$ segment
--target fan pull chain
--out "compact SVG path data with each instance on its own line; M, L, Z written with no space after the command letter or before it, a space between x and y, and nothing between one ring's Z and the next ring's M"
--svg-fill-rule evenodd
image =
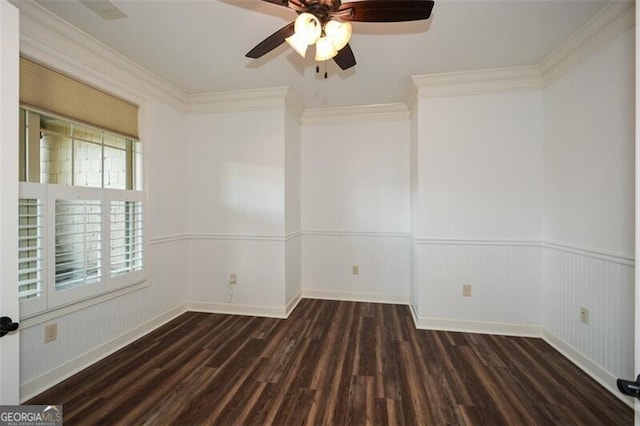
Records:
M327 79L328 77L328 75L326 61L324 63L324 79ZM316 63L316 74L319 74L320 72L320 67L318 63Z

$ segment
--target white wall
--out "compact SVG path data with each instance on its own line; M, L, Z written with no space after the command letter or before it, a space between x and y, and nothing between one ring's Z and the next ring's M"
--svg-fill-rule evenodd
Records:
M285 217L284 156L284 121L282 108L263 111L228 112L197 114L187 116L186 146L189 153L188 176L188 219L189 233L199 235L284 236Z
M615 377L633 377L634 239L634 94L634 31L630 30L594 54L544 91L544 186L543 323L550 336L567 353L576 354L579 362L593 365L591 369L601 381L615 390ZM580 307L587 307L590 316L588 326L579 321Z
M633 308L632 179L632 35L627 34L591 57L544 91L418 99L410 118L363 121L301 125L283 107L184 115L128 67L77 32L73 40L58 40L64 32L30 24L25 39L38 41L26 46L31 56L124 97L132 96L140 102L148 194L149 286L83 309L33 320L21 331L21 380L24 399L168 319L188 303L192 309L279 316L287 313L301 289L305 296L406 303L410 298L418 326L529 334L540 323L549 331L547 338L602 373L605 382L615 375L631 377L628 321ZM55 343L42 344L43 327L57 321L59 337ZM589 307L592 322L587 327L577 321L577 307ZM472 284L472 298L462 298L462 284ZM230 288L227 275L238 273L238 284ZM65 54L54 46L75 46ZM359 265L359 275L353 275L351 266Z
M630 31L595 54L544 91L544 133L545 139L544 178L544 241L633 258L634 246L633 224L634 216L634 160L633 156L634 116L634 45L634 31Z
M408 119L394 119L363 122L358 120L345 124L311 124L303 126L302 155L302 270L303 294L312 297L370 300L407 303L409 296L409 241L407 233L409 229L409 158ZM352 275L352 265L359 265L359 275Z
M434 239L489 240L538 240L541 231L542 164L541 95L537 90L529 92L423 99L419 100L419 187L422 210L418 211L416 237Z
M163 104L151 100L144 106L141 139L144 147L148 200L146 206L148 224L146 228L151 243L146 249L147 287L74 311L63 310L59 313L30 319L21 331L21 358L20 371L22 400L31 396L137 338L181 312L181 307L186 301L186 288L178 283L185 283L187 275L187 246L185 238L186 224L184 209L186 198L184 194L186 159L179 142L183 136L182 114ZM58 340L44 344L44 327L51 323L58 323Z
M287 109L285 113L285 154L285 231L286 235L285 252L285 301L288 313L300 298L302 289L302 255L301 214L301 128L300 120L293 111Z
M20 397L23 401L130 342L182 312L186 303L187 255L185 209L187 198L183 188L186 184L186 153L184 143L185 132L183 114L178 110L170 88L132 63L125 61L82 33L55 19L50 19L49 14L30 2L19 3L20 21L21 51L31 57L90 84L140 105L140 137L143 145L146 201L145 231L149 239L146 249L147 286L138 286L132 291L118 292L82 305L59 310L22 321L20 349ZM55 342L44 343L44 325L58 323L58 338ZM68 46L63 52L58 46Z
M149 193L150 206L147 210L147 216L152 232L152 238L179 237L184 237L187 230L187 196L184 189L187 184L187 150L185 142L185 121L184 114L167 105L157 102L150 102L143 112L142 122L144 126L145 138L148 142L143 145L143 154L146 158L144 184Z
M432 328L479 329L495 332L529 332L529 327L540 323L539 259L538 244L541 228L542 168L541 95L539 91L475 95L419 99L416 107L418 139L413 150L417 156L412 186L415 192L413 224L414 240L412 269L417 293L413 308L421 326ZM472 285L472 296L468 298L462 296L463 284ZM471 322L492 323L496 326L472 326ZM523 327L512 329L506 324L515 324Z
M302 228L306 231L370 232L407 233L409 225L409 159L408 120L390 120L388 121L364 122L329 125L304 125L303 130L302 163Z
M191 114L187 116L188 164L188 225L189 229L188 296L191 307L195 309L222 312L251 313L280 316L284 314L285 296L285 114L283 107L260 110ZM238 274L236 286L229 286L230 273ZM295 209L290 207L291 222L295 228ZM295 146L295 136L289 142Z

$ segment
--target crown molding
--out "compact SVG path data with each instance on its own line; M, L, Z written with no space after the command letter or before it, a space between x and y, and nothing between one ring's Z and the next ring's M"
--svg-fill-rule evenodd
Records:
M295 99L289 94L290 90L288 86L264 88L219 92L186 94L186 113L194 113L227 112L276 109L286 107L287 100Z
M13 0L14 5L20 10L20 47L22 54L64 72L72 73L76 77L140 105L150 97L187 113L226 112L284 108L298 121L304 125L317 125L361 122L406 120L417 99L538 90L551 84L585 59L635 25L635 4L631 1L613 0L562 44L550 53L539 65L411 76L405 103L328 108L305 109L290 88L282 87L211 93L186 94L179 89L80 30L31 0Z
M298 124L301 124L302 120L302 117L304 113L304 107L303 105L293 91L294 90L289 90L286 92L285 99L286 111L295 119Z
M582 26L563 43L555 49L545 58L541 62L539 66L542 73L544 86L547 87L577 65L628 30L635 26L635 2L613 0L597 14Z
M545 58L538 65L459 72L419 75L412 76L405 102L410 109L417 99L524 91L541 89L551 84L587 58L634 26L635 22L635 3L631 1L611 0L606 6Z
M537 66L524 66L518 67L502 68L446 73L410 76L414 87L413 91L418 99L438 97L444 97L499 93L537 90L542 87L542 76Z
M324 108L305 109L302 118L302 124L310 126L315 125L338 124L364 122L395 121L401 121L409 119L409 111L404 103L395 103L391 104L386 104L359 106Z
M22 54L64 72L73 73L75 77L82 79L96 86L105 88L109 91L128 100L140 104L150 97L172 106L179 110L184 110L185 97L182 91L134 62L119 54L110 48L31 0L20 0L13 3L20 10L20 49Z

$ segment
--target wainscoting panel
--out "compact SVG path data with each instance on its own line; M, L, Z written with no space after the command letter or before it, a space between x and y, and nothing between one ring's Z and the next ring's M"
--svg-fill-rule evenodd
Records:
M183 237L152 243L149 247L147 285L126 294L56 317L47 314L47 321L41 322L36 318L29 320L26 327L21 327L20 337L21 351L20 377L21 381L21 400L23 401L131 342L183 312L186 299L187 270L187 242ZM58 335L55 341L44 344L44 326L57 322Z
M397 233L379 233L315 232L305 231L302 238L302 272L303 296L313 298L369 301L407 304L409 301L409 257L410 241L407 234ZM352 273L355 265L358 269L357 274Z
M615 377L634 377L634 264L632 260L552 245L543 246L543 324L551 344L558 342L555 346L581 366L585 367L597 379L615 393ZM588 325L580 321L580 307L588 309Z
M514 325L522 327L521 334L528 334L532 330L538 330L540 322L541 294L539 287L540 267L540 248L538 243L490 241L447 241L417 240L415 264L412 269L417 273L418 285L418 324L427 328L450 328L452 324L483 324L479 330L471 329L465 331L501 333L501 324L505 325L503 334L512 334ZM463 296L463 285L471 285L471 296Z
M201 311L236 313L235 304L242 308L242 314L264 315L268 311L270 315L285 316L286 311L285 290L285 237L240 235L191 235L189 239L189 254L188 258L189 282L188 300L190 304L196 304ZM229 277L231 273L236 274L236 285L230 285ZM250 307L259 307L258 311L252 312Z

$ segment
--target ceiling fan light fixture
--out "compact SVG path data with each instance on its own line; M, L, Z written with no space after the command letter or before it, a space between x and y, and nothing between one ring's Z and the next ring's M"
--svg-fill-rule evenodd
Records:
M306 51L309 44L307 42L305 38L300 36L296 33L293 35L285 39L285 40L298 54L304 58L306 55Z
M311 45L317 42L321 35L322 29L321 23L317 17L310 13L301 13L296 19L294 26L294 35L298 37L302 40L306 41L307 45Z
M331 59L337 55L338 51L334 46L331 40L326 36L319 38L316 44L316 50L315 61L325 61Z
M338 51L345 47L349 41L352 33L352 28L351 24L335 20L329 20L325 25L325 32L326 36L330 39L332 44L334 48Z

